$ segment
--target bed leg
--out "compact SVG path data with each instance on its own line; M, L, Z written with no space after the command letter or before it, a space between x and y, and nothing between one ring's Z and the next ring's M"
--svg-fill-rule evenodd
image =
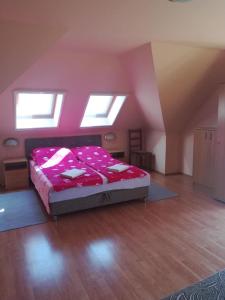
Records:
M58 221L58 216L57 215L53 215L52 218L53 221L56 222Z
M146 209L147 207L147 203L148 199L149 198L145 197L143 199L145 206Z

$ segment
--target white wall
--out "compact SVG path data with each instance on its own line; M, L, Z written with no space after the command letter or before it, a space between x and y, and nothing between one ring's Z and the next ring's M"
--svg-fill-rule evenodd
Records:
M145 135L146 147L147 151L149 151L153 153L154 157L154 169L159 172L165 174L166 151L166 137L165 132L152 130L150 131L146 131Z
M193 155L194 137L193 133L186 133L183 139L183 150L182 155L183 153L182 166L182 171L184 174L192 176L193 172Z

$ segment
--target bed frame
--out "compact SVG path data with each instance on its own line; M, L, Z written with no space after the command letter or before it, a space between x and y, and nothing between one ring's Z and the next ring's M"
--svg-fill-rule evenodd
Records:
M91 208L103 206L126 201L141 199L146 199L148 194L148 187L142 187L138 188L130 189L125 189L109 191L99 193L85 197L65 200L53 203L50 203L50 215L55 216L67 213L83 210ZM39 147L52 147L56 146L69 148L83 146L93 145L98 146L102 146L101 135L84 135L82 136L53 137L45 138L31 138L25 140L25 152L27 159L31 159L31 154L33 149Z

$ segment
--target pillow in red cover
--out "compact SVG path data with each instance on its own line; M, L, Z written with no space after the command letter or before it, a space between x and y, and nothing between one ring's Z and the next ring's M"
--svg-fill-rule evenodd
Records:
M71 150L80 160L84 161L88 159L88 157L90 157L94 159L111 157L110 153L105 149L99 146L82 146L84 147L80 147L72 148Z
M33 149L31 156L34 161L38 164L40 165L44 163L54 155L58 150L62 148L63 147L46 147L42 148L37 148Z

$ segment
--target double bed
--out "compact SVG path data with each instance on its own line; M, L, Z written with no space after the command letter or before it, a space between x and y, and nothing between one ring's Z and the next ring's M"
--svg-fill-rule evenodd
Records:
M86 135L84 136L61 137L45 138L34 138L25 140L25 148L26 156L29 160L30 166L30 177L48 213L53 216L57 216L63 214L101 206L138 199L147 199L150 182L150 175L142 170L131 166L127 173L131 177L133 169L140 173L137 178L122 178L122 175L115 175L107 171L107 168L102 168L102 159L104 155L100 152L101 160L94 157L84 156L81 150L88 149L89 153L94 149L99 148L99 151L103 151L101 139L101 135ZM85 176L90 176L88 170L95 173L95 177L102 182L95 181L96 183L91 185L87 184L84 186L78 184L74 187L70 186L70 182L68 179L68 188L65 187L61 189L49 179L48 173L35 160L32 155L37 148L45 148L48 147L61 147L70 149L75 157L80 161L81 166L85 166L86 173ZM118 162L106 154L106 159L110 165ZM117 176L120 176L121 178L117 180L113 179ZM62 171L51 171L56 173ZM64 168L62 163L61 170ZM100 153L93 152L97 155ZM59 177L53 174L52 176Z

